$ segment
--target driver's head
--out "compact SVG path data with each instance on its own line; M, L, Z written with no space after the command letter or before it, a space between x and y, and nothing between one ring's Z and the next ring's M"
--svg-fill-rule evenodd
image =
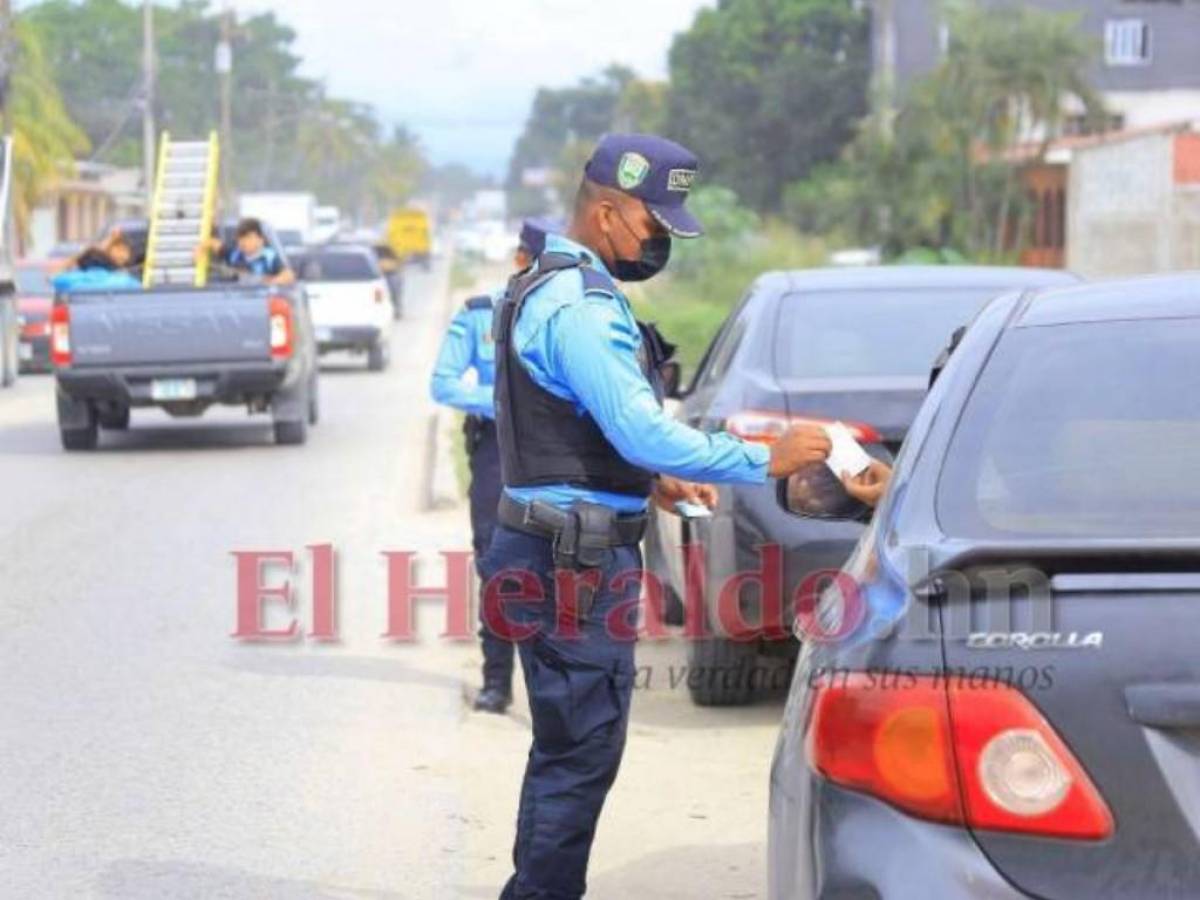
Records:
M254 258L262 251L265 245L265 239L262 223L258 219L248 218L239 222L236 231L236 243L239 250L248 258Z

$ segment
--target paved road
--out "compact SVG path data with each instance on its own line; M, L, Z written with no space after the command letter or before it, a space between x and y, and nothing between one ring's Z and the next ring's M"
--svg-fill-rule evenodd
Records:
M438 640L439 608L424 609L421 642L403 646L384 643L386 581L380 551L410 548L424 552L423 580L439 582L435 550L469 547L463 510L423 513L430 413L425 383L447 307L445 264L410 279L408 318L396 326L392 369L368 374L359 359L333 360L322 376L323 422L300 449L272 446L268 421L226 409L191 422L136 411L130 433L104 436L95 454L65 454L58 448L50 378L26 377L15 391L0 392L0 858L0 896L132 898L488 898L505 878L518 785L529 736L523 697L508 718L473 716L463 701L478 665L475 647ZM767 768L780 708L769 703L744 711L700 713L669 683L668 668L682 663L682 646L673 642L639 648L651 687L638 693L627 760L604 817L594 857L591 898L762 898ZM234 550L291 549L301 556L295 580L305 582L304 547L329 542L338 549L340 643L247 646L234 641ZM310 591L300 589L299 615L308 618Z

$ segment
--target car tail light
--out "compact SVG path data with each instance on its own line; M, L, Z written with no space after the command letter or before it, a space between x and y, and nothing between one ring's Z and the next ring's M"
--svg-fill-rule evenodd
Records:
M1015 688L994 682L966 684L928 676L858 673L838 677L817 686L806 741L809 765L831 781L875 796L919 817L973 828L1084 840L1102 840L1114 832L1112 813L1077 759L1031 702Z
M70 314L68 305L55 305L51 312L51 361L54 366L71 366L73 358L70 339Z
M733 414L726 420L726 427L729 432L748 441L767 444L773 443L790 427L807 424L824 426L833 424L835 420L826 418L751 410ZM882 439L877 430L869 425L853 422L844 422L856 440L865 444L880 443Z
M293 329L292 310L288 301L281 297L271 297L268 302L269 310L269 329L270 351L272 359L285 359L291 356L293 351Z
M384 303L385 297L385 293L383 289L379 287L374 288L374 297L375 303L380 304Z

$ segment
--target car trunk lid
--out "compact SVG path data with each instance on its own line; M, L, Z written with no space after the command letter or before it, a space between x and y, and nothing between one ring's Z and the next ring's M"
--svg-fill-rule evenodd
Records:
M1200 658L1194 639L1200 628L1200 546L1181 541L1099 541L1070 546L1029 543L976 547L943 568L967 575L972 600L947 595L942 609L945 662L949 675L1015 680L1061 738L1097 787L1115 819L1114 834L1102 841L1069 840L974 829L975 840L1001 872L1023 890L1046 897L1134 898L1187 896L1200 880ZM987 602L980 605L985 577L993 587Z

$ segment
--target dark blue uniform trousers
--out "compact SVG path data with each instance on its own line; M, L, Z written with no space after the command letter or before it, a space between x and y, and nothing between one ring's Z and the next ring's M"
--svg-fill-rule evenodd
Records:
M505 603L504 616L515 628L537 627L537 633L517 642L529 696L533 736L521 793L514 850L515 873L502 892L500 900L577 900L585 894L587 865L599 815L618 770L624 747L635 672L633 638L609 630L610 612L627 622L637 622L632 610L640 595L641 552L636 545L609 550L589 609L579 613L572 628L560 628L551 543L547 540L498 526L484 567L495 575L509 568L537 574L544 600Z
M489 422L473 431L468 427L466 436L471 476L469 495L473 547L477 569L482 585L486 580L484 561L496 527L497 513L502 487L499 447L494 423ZM494 687L511 693L514 664L514 650L512 642L498 636L483 623L483 603L480 603L480 637L483 655L483 679L485 687Z

